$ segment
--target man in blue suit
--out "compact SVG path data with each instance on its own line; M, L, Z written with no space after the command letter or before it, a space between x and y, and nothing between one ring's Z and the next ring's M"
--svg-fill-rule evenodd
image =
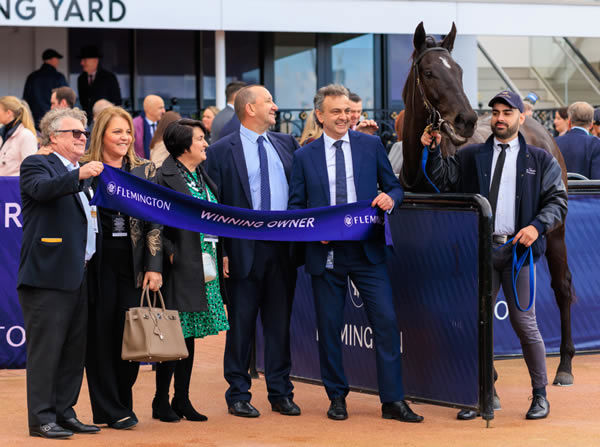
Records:
M293 386L289 378L291 366L290 345L290 321L296 278L296 266L292 263L291 243L234 239L224 240L224 276L229 278L227 285L229 294L228 313L230 329L227 333L224 360L224 375L229 384L226 396L229 413L242 417L257 417L261 414L251 403L251 379L248 372L257 316L260 311L265 343L265 375L269 399L273 411L286 415L300 415L300 409L293 401ZM287 209L288 181L291 171L293 152L299 147L293 136L267 131L275 122L276 106L269 91L261 86L248 86L238 92L235 99L235 111L241 122L239 129L209 147L206 164L207 171L218 187L218 195L222 204L264 211Z
M341 333L348 277L353 281L361 294L374 335L379 392L382 404L382 416L387 419L395 419L407 422L419 422L424 419L413 412L404 400L399 332L393 302L393 297L385 261L384 243L380 240L316 242L306 244L306 271L311 274L317 318L321 376L331 403L327 414L330 419L343 420L348 418L345 398L349 390L342 363ZM348 130L350 119L350 103L347 89L340 85L330 85L319 89L314 99L316 116L324 131L323 136L295 152L290 184L289 209L299 209L338 205L367 199L384 211L390 211L403 200L403 191L393 172L381 140L377 137Z
M560 149L566 164L567 172L572 173L577 173L584 176L588 179L600 179L600 138L590 135L589 130L592 126L594 117L594 110L591 105L585 102L575 102L568 107L569 131L564 135L556 138L556 142Z

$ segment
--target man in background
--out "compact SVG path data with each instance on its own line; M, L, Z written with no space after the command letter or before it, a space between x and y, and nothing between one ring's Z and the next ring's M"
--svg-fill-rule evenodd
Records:
M235 114L234 107L235 98L239 90L246 86L246 83L239 81L233 81L226 86L226 100L227 102L226 107L217 114L212 123L211 134L211 140L213 143L230 133L229 129L227 134L222 132L223 128L231 119L237 120L237 129L239 130L239 120ZM236 128L235 126L227 126L233 129Z
M41 119L51 108L50 98L52 90L59 87L68 85L68 84L63 74L57 71L58 63L64 57L54 49L46 49L42 54L43 64L39 69L31 73L27 78L24 89L23 98L28 104L32 112L36 127L38 127Z
M96 46L86 46L81 49L80 58L83 71L78 78L78 91L80 103L87 114L88 118L92 117L92 108L96 101L100 99L106 99L116 105L121 105L122 99L119 84L116 77L113 73L106 70L100 65L101 54Z
M73 89L66 86L53 89L52 92L50 101L52 110L56 108L74 108L76 100L76 95Z
M349 130L359 131L370 135L374 135L378 129L378 125L374 120L368 119L361 120L363 110L363 106L361 97L355 93L351 92L349 94L350 113L349 116Z
M143 102L143 111L140 115L133 119L134 129L134 138L135 136L134 146L136 154L141 158L150 160L150 143L155 132L159 121L165 113L165 107L163 99L159 96L155 95L147 95Z

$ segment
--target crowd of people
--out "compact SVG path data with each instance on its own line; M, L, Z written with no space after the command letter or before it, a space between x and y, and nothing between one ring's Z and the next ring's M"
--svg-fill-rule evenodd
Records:
M105 164L195 198L242 208L267 211L324 207L367 200L386 213L402 202L403 190L396 176L402 161L400 144L388 155L377 133L377 122L363 118L361 98L335 83L318 89L299 143L293 136L271 131L278 108L267 88L236 81L226 87L226 108L207 107L199 121L166 110L162 97L150 94L143 100L143 112L134 118L121 107L117 78L99 65L100 52L89 46L81 52L83 72L78 79L80 109L75 107L76 95L55 68L62 54L46 49L42 68L28 77L23 100L8 95L0 99L0 175L20 175L23 223L23 240L17 286L27 334L27 394L29 435L56 438L101 431L97 425L83 424L74 411L86 369L94 424L129 430L139 422L133 407L132 391L140 365L120 358L126 310L139 304L141 290L163 291L168 309L178 309L189 358L157 364L152 417L164 422L208 420L189 399L196 339L227 331L223 373L228 386L225 399L229 414L253 419L261 414L252 404L250 365L256 318L260 315L264 333L266 386L272 411L289 416L301 415L291 384L290 325L297 267L303 265L311 277L316 309L321 377L330 403L326 415L335 421L349 418L345 399L350 389L343 369L340 333L348 277L352 279L362 297L374 335L378 384L383 418L409 422L423 421L404 400L399 336L383 240L295 243L226 238L164 226L89 204ZM422 143L432 151L427 166L431 179L446 189L483 194L491 201L495 217L494 294L502 287L510 300L507 239L534 249L535 260L543 253L544 234L563 222L566 212L566 191L556 159L526 143L518 131L525 118L525 104L517 95L504 91L492 99L492 135L486 144L459 151L455 157L442 158L438 148L441 135L424 133ZM577 102L556 114L557 141L569 170L591 179L600 177L600 116L588 103ZM511 306L511 322L521 342L532 380L533 400L526 418L537 419L547 416L545 352L533 309L521 313ZM515 212L517 155L532 156L525 200ZM474 158L477 151L486 151L489 184L478 184ZM205 280L202 253L208 253L219 266L214 280ZM521 274L517 287L520 296L527 297L528 274ZM475 418L475 412L460 412L459 419ZM401 141L402 121L396 127Z

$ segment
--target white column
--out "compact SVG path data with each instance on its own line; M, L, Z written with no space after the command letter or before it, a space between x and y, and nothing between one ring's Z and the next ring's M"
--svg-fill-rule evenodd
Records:
M226 87L226 63L225 40L225 33L223 30L215 31L215 73L216 95L216 105L219 109L223 109L226 105L225 89Z

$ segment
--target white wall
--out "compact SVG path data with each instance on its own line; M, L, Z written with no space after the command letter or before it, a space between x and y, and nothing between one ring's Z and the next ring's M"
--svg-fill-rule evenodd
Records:
M10 95L22 97L25 81L29 73L39 68L42 64L41 53L48 48L53 48L64 56L59 65L59 71L67 75L68 46L67 37L67 29L63 28L5 27L0 27L0 57L2 61L0 72L0 96Z

